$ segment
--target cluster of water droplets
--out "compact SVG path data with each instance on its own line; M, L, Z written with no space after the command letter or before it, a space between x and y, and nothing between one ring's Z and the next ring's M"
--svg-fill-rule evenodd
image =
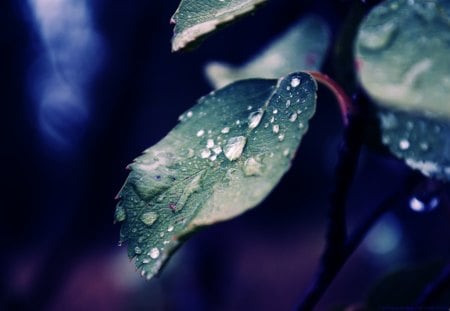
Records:
M420 170L426 176L450 179L450 143L447 138L450 132L450 130L447 125L431 118L422 117L404 112L392 112L379 112L382 135L382 142L389 147L394 154L404 159L407 164L414 169Z

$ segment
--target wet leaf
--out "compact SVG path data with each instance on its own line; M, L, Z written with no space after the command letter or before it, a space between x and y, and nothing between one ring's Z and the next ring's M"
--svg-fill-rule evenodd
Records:
M372 98L382 106L408 111L412 111L443 118L450 118L450 103L448 99L450 92L450 59L449 55L450 37L450 2L442 0L419 1L399 0L389 0L383 2L372 10L362 23L356 40L355 51L358 76L361 83Z
M174 34L172 40L172 51L177 51L185 48L200 40L206 35L214 31L219 27L227 24L239 17L245 15L254 11L257 6L265 2L267 0L182 0L179 6L173 16L171 22L175 23Z
M291 72L297 70L319 70L321 66L328 48L330 40L330 32L327 24L320 17L313 15L309 15L304 17L295 24L279 37L270 43L259 53L242 66L234 67L228 64L219 62L214 62L208 63L205 69L206 75L211 85L216 88L222 87L232 82L242 79L259 77L264 78L275 78L286 75Z
M382 110L379 113L382 136L382 141L390 150L393 154L405 161L407 165L422 172L426 176L446 180L450 180L450 125L447 120L425 117L414 113L390 110Z
M450 152L448 139L450 120L450 103L447 98L450 93L450 59L448 55L450 43L450 2L437 0L428 1L390 0L383 2L372 10L362 23L357 37L355 49L358 77L363 87L379 106L381 125L382 141L394 155L402 159L411 167L419 170L427 176L448 180L450 176Z
M295 73L278 80L251 79L237 82L201 98L193 108L180 116L180 123L161 141L147 150L130 165L131 171L119 195L120 200L116 210L116 220L122 223L121 240L127 243L130 258L135 258L137 266L147 278L153 277L180 243L181 239L196 228L232 218L255 206L265 198L289 168L293 157L308 126L308 122L315 112L316 90L317 86L311 75L304 73Z

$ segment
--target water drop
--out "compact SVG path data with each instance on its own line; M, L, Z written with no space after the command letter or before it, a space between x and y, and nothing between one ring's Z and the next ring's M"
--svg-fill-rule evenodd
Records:
M390 21L386 23L379 26L371 29L367 29L361 28L359 37L360 43L365 48L374 50L383 48L389 44L395 33L397 29L397 21Z
M248 128L253 129L257 127L259 125L263 115L263 111L264 110L260 109L256 111L251 113L248 118L249 122Z
M172 226L169 226L167 230L168 232L172 232L174 230L174 226L170 225Z
M273 125L272 129L275 134L277 134L278 133L280 128L279 129L279 125Z
M278 139L280 142L284 140L285 136L285 135L281 133L278 137Z
M283 151L283 155L287 157L288 155L289 157L290 150L288 149L286 149Z
M140 247L136 246L134 249L135 254L139 255L140 253L141 255L142 251Z
M197 137L200 137L204 135L205 131L202 129L203 130L199 130L196 134Z
M405 139L401 139L399 142L399 146L401 150L406 150L410 147L410 143L409 141Z
M142 261L143 264L147 264L150 263L150 259L148 258L144 258Z
M116 209L115 212L115 219L117 222L121 222L125 220L126 218L126 216L125 209L119 204Z
M275 121L275 117L273 115L270 120L270 123L273 123Z
M207 158L211 155L211 151L208 149L204 149L203 151L202 149L200 156L201 154L201 158Z
M286 102L286 108L289 108L291 104L291 102L292 101L288 100Z
M428 200L422 200L415 196L411 198L409 202L409 206L413 211L418 212L426 212L434 210L439 204L440 202L438 198L436 197L432 197Z
M420 146L421 150L426 151L429 149L429 146L427 142L422 142L418 145Z
M222 148L219 146L217 146L213 148L212 151L216 154L218 155L219 154L222 152Z
M208 138L206 147L209 148L213 148L215 144L214 145L214 141L213 139L209 139Z
M143 269L141 272L141 277L145 277L146 273L145 269L144 271Z
M141 220L145 225L151 226L157 219L158 217L158 214L154 212L147 212L143 214L142 213Z
M246 142L246 137L242 136L236 136L238 137L233 137L229 139L226 145L223 150L226 157L231 161L238 159L241 155L245 146Z
M187 117L190 118L193 116L193 112L192 111L188 111L187 113Z
M273 111L273 114L277 114L278 113L278 109L275 108Z
M156 248L152 248L149 253L148 255L153 259L155 259L159 257L160 253L159 249L155 247Z
M251 157L245 161L243 169L245 177L246 176L252 176L261 175L261 172L262 164L258 162L255 158Z
M225 134L229 133L230 129L229 127L226 127L222 129L221 132L221 133Z
M253 107L250 105L247 107L247 110L252 110Z
M396 116L392 113L383 113L385 114L380 114L381 126L386 129L392 129L398 126L398 121Z
M296 77L292 79L291 82L291 86L294 88L300 85L301 81L299 78Z
M297 113L294 112L290 115L289 120L290 122L294 122L296 121L298 116Z
M215 161L217 159L217 155L215 154L213 154L213 155L209 157L210 161Z

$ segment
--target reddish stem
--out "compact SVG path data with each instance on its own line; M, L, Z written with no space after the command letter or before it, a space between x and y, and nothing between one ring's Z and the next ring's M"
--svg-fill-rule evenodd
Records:
M353 112L351 99L350 98L339 84L327 75L320 72L312 71L308 71L309 74L319 82L325 86L333 93L336 98L338 102L344 124L347 126L348 124L348 116Z

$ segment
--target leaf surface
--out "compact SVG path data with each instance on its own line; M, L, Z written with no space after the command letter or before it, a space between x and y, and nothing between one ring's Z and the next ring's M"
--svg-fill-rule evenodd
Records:
M426 176L450 181L450 125L447 120L431 118L408 112L388 110L384 110L379 113L382 136L382 141L390 150L395 155L405 161L408 166L419 171Z
M419 1L397 0L387 0L374 8L361 24L356 40L355 49L356 63L359 80L371 97L377 101L381 106L441 117L450 118L450 101L448 100L450 92L450 2L442 0Z
M355 53L358 76L362 85L379 107L379 113L382 141L394 155L404 160L408 166L418 170L427 176L446 180L450 180L450 146L448 137L450 133L450 60L449 56L450 36L450 2L438 0L424 1L388 0L375 7L361 24L355 44Z
M182 0L179 5L170 22L175 23L174 34L172 40L172 51L177 51L186 48L198 41L206 35L216 30L219 26L223 26L231 22L237 18L252 12L259 5L267 0Z
M129 257L134 259L143 276L149 279L155 275L180 243L181 239L196 228L232 218L257 205L268 195L291 165L291 161L308 126L308 122L315 112L317 84L308 73L294 73L286 77L276 80L252 79L237 82L201 98L193 108L180 116L180 123L161 141L148 149L130 165L131 171L119 195L120 200L116 209L115 220L122 223L120 240L127 243Z
M319 70L321 66L329 46L330 38L330 31L328 26L324 20L317 16L313 15L309 15L302 18L279 37L271 42L254 57L241 66L235 67L225 63L219 62L211 62L206 65L205 70L206 75L211 85L215 88L220 88L232 82L243 79L259 77L264 78L275 78L286 75L295 70Z

